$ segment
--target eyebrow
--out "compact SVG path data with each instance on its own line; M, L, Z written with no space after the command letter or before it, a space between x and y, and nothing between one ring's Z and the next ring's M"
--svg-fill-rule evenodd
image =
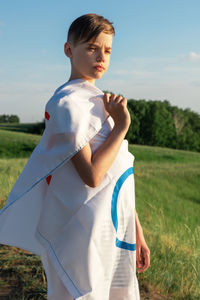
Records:
M88 43L89 46L93 46L91 45L98 47L100 46L94 43ZM106 47L108 49L112 50L112 47L108 47L110 46Z

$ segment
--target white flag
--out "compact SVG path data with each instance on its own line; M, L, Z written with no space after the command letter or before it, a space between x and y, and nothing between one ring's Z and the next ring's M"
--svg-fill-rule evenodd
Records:
M114 162L98 186L94 188L87 186L79 176L70 159L89 142L93 152L101 145L113 127L113 120L105 110L102 98L102 91L87 81L79 78L68 82L56 90L53 96L48 102L45 109L45 121L46 127L39 143L33 152L12 190L6 204L0 212L0 243L19 247L49 259L62 282L73 298L81 300L139 300L139 292L136 274L136 250L135 217L134 213L135 201L133 166L134 157L128 150L128 141L124 140ZM46 267L47 277L48 271Z

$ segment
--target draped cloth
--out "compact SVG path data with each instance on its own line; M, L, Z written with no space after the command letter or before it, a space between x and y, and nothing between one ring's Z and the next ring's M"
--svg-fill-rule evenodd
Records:
M105 110L102 98L103 92L89 82L82 79L77 79L68 82L56 90L53 96L47 103L45 109L45 129L39 143L34 150L11 191L5 205L0 212L0 243L18 247L29 251L41 257L47 277L48 285L48 295L52 294L54 280L50 280L53 271L68 292L55 296L55 299L63 300L72 298L66 298L67 293L74 299L85 300L139 300L139 291L136 273L136 239L134 210L135 206L135 197L133 167L134 157L128 150L128 142L124 139L115 160L97 187L93 188L86 185L79 176L70 159L89 142L93 153L98 149L114 126L113 120Z

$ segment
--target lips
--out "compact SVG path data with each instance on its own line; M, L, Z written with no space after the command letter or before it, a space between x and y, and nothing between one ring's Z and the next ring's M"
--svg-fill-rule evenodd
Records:
M100 71L103 71L104 69L104 67L100 65L95 66L96 69Z

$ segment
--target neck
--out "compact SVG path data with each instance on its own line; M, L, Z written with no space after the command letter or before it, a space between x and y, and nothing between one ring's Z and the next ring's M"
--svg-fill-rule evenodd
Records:
M95 86L95 79L87 79L80 76L75 76L71 75L68 81L69 81L77 79L81 79L85 80L89 82Z

